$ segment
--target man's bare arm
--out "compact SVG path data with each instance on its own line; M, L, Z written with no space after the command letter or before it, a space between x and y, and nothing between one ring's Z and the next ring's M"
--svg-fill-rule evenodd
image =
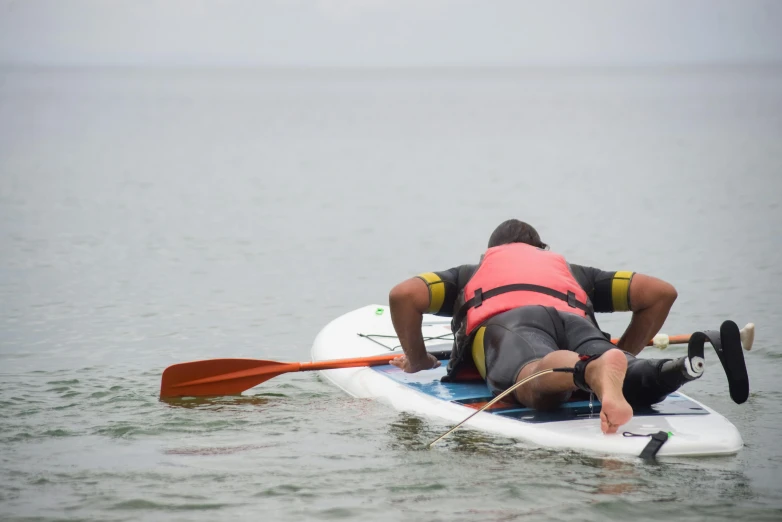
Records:
M423 315L428 311L430 303L429 287L421 278L411 278L395 286L389 294L389 299L392 322L405 355L392 361L391 363L409 373L414 373L421 370L435 368L440 365L436 358L427 353L421 330Z
M619 341L618 346L622 349L634 355L640 353L650 339L659 332L678 294L672 285L662 280L649 276L636 273L631 281L629 291L631 309L633 313L629 326Z

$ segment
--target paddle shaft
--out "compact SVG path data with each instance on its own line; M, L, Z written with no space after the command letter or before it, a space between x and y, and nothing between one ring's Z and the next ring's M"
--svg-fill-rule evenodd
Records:
M689 342L691 335L689 334L682 335L676 335L668 337L668 344L686 344ZM620 338L613 338L610 340L612 344L618 345ZM654 346L654 340L650 340L643 346Z
M299 367L290 371L315 371L356 367L384 365L393 359L403 355L400 351L374 356L355 358L340 359L298 363ZM669 344L683 344L689 342L690 335L669 336ZM451 355L451 350L428 352L439 360L449 359ZM617 344L620 339L611 339L612 344ZM645 346L653 346L653 341L649 341Z
M356 367L386 365L390 360L403 355L400 351L381 355L366 357L318 361L312 362L302 362L298 363L299 367L289 371L315 371ZM683 344L689 342L690 335L669 336L669 344ZM451 350L443 350L445 351L427 352L440 360L450 359L451 354ZM611 339L612 344L617 344L620 339ZM645 346L653 346L653 341L649 341Z
M310 362L301 362L298 371L314 371L345 368L369 366L375 366L388 364L390 360L403 355L401 352L396 352L382 355L367 357L345 359L329 360ZM439 361L450 358L451 350L443 351L429 352L430 355L434 355Z

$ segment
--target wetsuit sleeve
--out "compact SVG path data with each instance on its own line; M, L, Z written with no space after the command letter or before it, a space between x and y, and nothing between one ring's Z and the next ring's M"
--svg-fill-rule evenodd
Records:
M593 305L595 312L608 312L627 311L631 310L630 295L630 284L635 273L630 271L606 271L595 268L571 264L571 270L576 279L586 292Z
M448 317L452 317L456 300L459 292L459 266L445 271L421 273L417 277L421 279L427 284L429 291L430 303L428 313Z

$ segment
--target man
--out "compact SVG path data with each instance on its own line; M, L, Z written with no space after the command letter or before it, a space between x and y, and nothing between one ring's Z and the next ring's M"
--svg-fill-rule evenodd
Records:
M518 220L507 220L494 231L479 265L464 265L441 272L426 273L402 282L392 289L389 296L392 321L405 354L391 363L409 373L439 367L439 361L427 354L421 332L422 314L427 313L453 317L452 324L455 339L446 379L454 379L467 367L474 366L496 395L519 381L541 370L565 367L574 368L574 373L549 373L514 390L515 399L529 407L544 409L556 407L578 389L595 393L601 403L601 428L604 433L614 433L632 418L632 406L647 406L660 401L687 381L700 377L702 371L692 370L687 357L674 360L638 359L634 357L659 330L677 296L674 286L659 279L632 272L609 272L567 263L561 256L549 251L533 227ZM616 348L597 327L593 312L611 312L632 310L632 319Z

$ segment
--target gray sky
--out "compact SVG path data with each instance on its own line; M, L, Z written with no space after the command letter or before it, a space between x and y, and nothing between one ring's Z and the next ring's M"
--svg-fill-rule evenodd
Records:
M474 65L582 65L688 63L782 62L782 0L773 0L345 0L0 0L0 64L112 65L305 66L314 65L365 66Z

